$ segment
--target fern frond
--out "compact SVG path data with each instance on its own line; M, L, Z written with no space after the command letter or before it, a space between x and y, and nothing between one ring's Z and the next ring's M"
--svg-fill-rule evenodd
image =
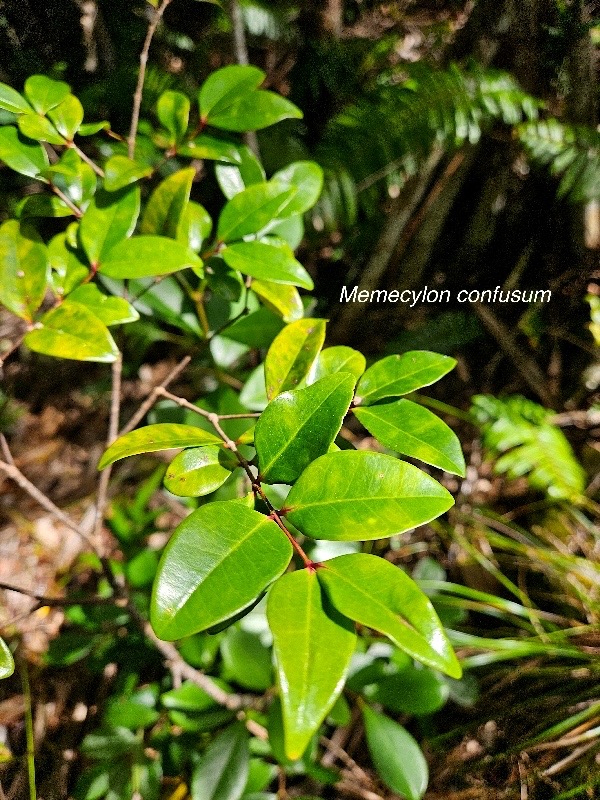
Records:
M555 499L567 499L574 501L581 497L584 488L585 474L561 429L551 423L553 412L521 396L516 395L500 399L489 395L478 395L473 398L471 412L482 430L484 445L490 454L496 457L495 471L511 478L527 476L531 487L547 492L548 496Z
M591 127L580 125L569 125L552 118L544 120L527 122L517 127L516 134L531 161L540 165L549 167L551 174L560 177L558 195L567 197L574 202L586 202L600 199L600 132Z

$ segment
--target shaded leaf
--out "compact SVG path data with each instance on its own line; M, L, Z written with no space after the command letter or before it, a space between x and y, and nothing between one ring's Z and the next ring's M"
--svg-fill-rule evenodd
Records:
M162 93L158 99L157 108L157 115L162 125L170 133L170 140L169 144L172 146L182 139L185 135L189 123L190 101L188 97L180 92L168 90Z
M53 237L48 246L48 257L52 270L50 279L54 290L59 296L67 295L77 286L89 276L89 269L82 261L80 257L81 253L68 245L66 233L62 233Z
M13 656L5 641L0 636L0 679L8 678L13 674L15 667Z
M133 234L140 209L140 194L139 187L130 187L117 192L107 192L101 189L94 196L80 222L79 231L79 237L83 248L91 264L100 264L114 245Z
M112 363L118 355L118 349L108 330L101 320L84 305L66 300L62 304L46 313L36 328L28 332L23 342L32 350L47 355L74 360Z
M270 649L263 644L258 634L235 627L230 629L225 636L221 644L221 651L224 669L223 674L224 678L252 691L263 692L272 687L272 663Z
M261 163L247 145L238 145L239 164L217 164L215 170L216 178L223 193L229 200L250 185L266 182L266 176Z
M236 242L227 246L221 252L221 256L230 267L252 277L273 282L298 286L310 290L314 288L312 280L306 270L294 257L290 248L286 246L281 247L257 241Z
M219 161L221 162L235 164L239 163L240 159L237 147L229 142L206 134L202 134L194 139L180 145L177 150L177 154L198 159Z
M68 205L57 196L39 193L26 197L20 205L18 215L20 219L51 217L56 218L73 216L73 211Z
M99 122L84 123L79 127L78 134L81 136L90 136L95 134L102 130L110 130L110 123L107 121L97 121Z
M301 119L303 115L299 108L285 98L272 92L264 90L259 90L239 95L225 108L221 111L212 111L209 117L210 124L218 128L233 132L240 132L261 130L285 119Z
M102 261L99 269L101 273L109 277L122 279L131 278L153 277L172 273L187 268L193 269L197 274L201 274L202 268L202 260L191 250L178 241L159 236L137 236L120 242L110 249L107 255Z
M160 423L153 425L148 425L130 432L120 437L105 451L98 465L98 469L102 469L118 460L133 455L144 453L178 448L195 447L220 443L220 439L214 435L195 426L172 423Z
M176 172L170 175L158 185L150 197L143 214L140 228L141 234L153 234L180 239L178 232L189 199L192 183L197 171L192 167Z
M367 405L383 398L404 395L423 387L436 382L454 368L456 361L451 357L427 351L410 351L400 355L392 355L375 362L364 374L359 382L357 389L357 400Z
M445 680L428 669L419 669L410 666L393 675L386 675L371 687L367 687L366 695L370 701L381 704L388 710L398 714L407 713L419 715L431 714L443 707L449 696L449 685Z
M49 276L49 268L47 250L36 231L16 220L9 220L0 227L0 302L14 314L30 322L43 301Z
M265 380L268 400L273 399L276 395L288 389L294 389L307 375L324 342L326 324L325 320L306 318L293 323L287 326L277 335L268 351L265 361Z
M218 447L208 446L184 450L171 462L164 479L165 487L175 495L186 497L195 497L207 495L219 488L227 479L237 464Z
M241 800L248 777L249 764L248 734L243 723L235 723L217 736L210 744L194 769L190 788L192 800Z
M48 182L41 175L42 171L48 166L48 157L44 148L39 144L22 138L15 127L11 126L0 127L0 160L16 172Z

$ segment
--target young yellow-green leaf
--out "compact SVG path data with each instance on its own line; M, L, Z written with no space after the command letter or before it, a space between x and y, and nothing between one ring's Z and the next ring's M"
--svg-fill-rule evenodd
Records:
M209 214L203 206L193 201L189 201L185 206L177 231L177 240L195 252L199 252L204 242L210 235L212 228L212 220Z
M102 321L84 305L68 300L45 314L36 328L27 333L24 342L30 349L46 355L80 361L89 361L107 363L114 362L118 354L118 349L108 330Z
M363 712L367 744L374 765L383 782L391 789L407 800L420 800L426 792L429 776L427 763L417 742L401 725L364 705Z
M117 192L107 192L100 189L94 196L80 222L79 233L81 244L91 264L99 264L116 244L132 234L136 224L140 209L140 192L139 187L129 187Z
M226 198L230 199L249 186L266 181L266 175L260 161L246 145L239 145L237 149L240 160L239 164L216 164L215 174L220 187Z
M127 301L121 297L109 296L102 293L96 284L88 283L75 289L69 296L69 301L75 301L87 307L107 326L111 326L135 321L139 319L139 315L135 308Z
M252 289L259 297L265 306L280 316L287 324L298 320L302 318L304 311L302 300L295 286L256 279L252 281Z
M0 83L0 108L15 114L24 113L30 113L32 109L25 99L15 90L11 87L3 83Z
M264 81L265 73L257 67L241 65L230 65L211 73L200 89L199 96L199 106L202 119L207 122L213 114L218 114L224 112L236 98L245 93L254 91Z
M278 394L289 389L295 389L298 385L308 374L324 342L326 321L308 318L287 325L276 337L268 350L265 362L265 379L267 396L270 401Z
M229 242L241 239L246 235L257 233L262 230L278 217L278 213L287 206L298 190L294 187L289 187L270 182L252 185L235 195L224 207L219 218L217 232L218 239L223 242Z
M287 517L303 533L313 538L322 539L362 541L387 537L398 534L434 519L449 509L454 501L449 492L430 476L417 468L390 456L372 452L347 450L323 455L311 464L302 474L286 499Z
M36 230L16 220L9 220L0 227L0 303L16 315L30 322L43 301L49 276L49 267L47 251Z
M429 410L405 399L391 403L355 409L355 415L368 431L384 445L400 453L410 456L454 474L465 477L465 463L460 443L457 436L442 420Z
M49 164L48 157L44 148L38 143L22 138L16 128L12 126L0 127L0 160L16 172L46 182L48 181L40 175Z
M216 138L207 134L202 134L194 139L180 145L176 150L179 155L206 160L213 160L229 164L238 164L240 159L238 148L230 142Z
M237 462L232 462L231 457L220 448L215 446L208 446L183 450L171 463L164 478L165 487L176 496L191 497L197 497L207 495L217 490L227 479L231 475L231 471L237 466Z
M190 514L175 530L162 556L153 588L150 619L156 634L162 639L173 640L205 630L219 624L247 608L276 579L284 572L292 556L291 544L274 522L263 515L250 509L238 500L208 503Z
M11 652L4 640L0 636L0 679L8 678L13 674L15 667L14 660Z
M152 234L161 235L172 238L178 238L178 231L189 199L192 182L197 171L192 167L175 172L170 175L158 185L150 197L143 214L140 228L141 234Z
M191 800L240 800L244 792L248 777L249 763L248 733L243 722L237 722L223 731L211 742L194 768L190 788Z
M21 114L17 119L17 125L21 133L28 138L57 145L64 145L65 141L64 137L60 135L49 119L33 112Z
M324 349L320 352L314 366L313 374L310 377L313 382L327 375L343 372L351 374L354 378L356 383L365 370L366 360L362 353L345 346L335 346Z
M120 459L137 454L180 448L219 444L220 440L214 435L195 426L172 423L160 423L140 428L123 435L110 445L101 458L98 466L100 470Z
M444 672L454 678L461 677L461 668L447 639L442 625L430 601L414 581L399 568L383 558L361 553L354 553L327 560L317 571L318 577L325 589L332 604L344 615L389 637L395 645L412 657L433 668Z
M201 275L203 263L197 254L179 242L175 240L159 236L137 236L120 242L113 247L102 261L99 268L100 272L108 277L124 279L161 276L187 268L193 269L196 274Z
M49 110L59 105L70 93L70 89L69 85L63 82L52 79L44 75L32 75L25 82L24 91L25 95L34 109L40 114L44 115Z
M410 351L399 355L392 355L375 362L364 374L359 382L357 389L357 400L366 405L387 397L395 397L407 394L418 389L436 382L454 368L456 361L451 357L427 351Z
M70 94L57 106L49 111L48 115L54 124L59 133L71 142L79 129L84 117L84 112L80 101L74 95Z
M153 167L131 160L125 156L115 155L108 160L105 167L105 174L104 187L108 192L116 191L136 182L141 178L149 176L153 171Z
M308 161L299 161L291 164L275 173L271 179L274 183L297 188L297 193L280 214L280 218L286 218L303 213L313 207L319 198L323 185L323 170L316 162Z
M58 296L66 296L89 276L89 269L82 261L80 257L81 253L68 245L66 233L60 233L51 239L48 246L48 256L51 268L51 278L52 288Z
M254 440L259 462L259 471L262 480L268 483L293 483L303 471L313 460L326 453L339 431L353 396L354 380L350 374L340 373L335 375L327 376L310 386L280 394L268 405L256 424Z
M303 754L312 736L316 732L342 691L356 641L354 625L329 605L323 595L314 570L303 569L284 576L273 585L268 595L267 616L274 640L274 650L283 711L286 756L293 760L299 759Z
M287 246L278 246L258 241L236 242L227 246L221 252L221 256L231 268L252 277L273 282L298 286L310 290L315 287L309 274L299 262L294 258L292 249Z
M209 116L208 123L220 129L235 132L239 132L261 130L285 119L301 119L303 115L299 108L285 98L272 92L263 90L257 90L238 95L228 106L221 111L213 110Z
M162 125L170 134L170 146L174 145L184 137L189 123L190 103L189 98L181 92L169 90L162 93L158 99L157 108L157 115Z

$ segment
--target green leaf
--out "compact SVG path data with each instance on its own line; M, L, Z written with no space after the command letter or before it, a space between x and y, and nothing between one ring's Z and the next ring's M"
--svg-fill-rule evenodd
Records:
M325 589L333 605L346 616L389 637L395 645L412 657L455 678L461 677L461 668L447 639L442 625L430 601L414 581L399 568L382 558L361 553L338 556L325 562L318 570L318 577Z
M310 290L315 287L310 276L301 264L294 258L292 250L286 246L277 246L258 241L236 242L227 246L221 252L221 256L230 267L252 277L273 282L298 286Z
M241 800L248 777L249 765L248 735L244 723L235 723L217 736L209 745L194 770L190 788L192 800Z
M189 123L190 101L188 97L180 92L168 90L162 93L158 99L157 108L157 115L162 125L170 134L170 146L174 145L184 137Z
M234 682L246 689L259 692L264 692L272 686L272 663L270 650L262 642L258 634L235 627L228 630L221 644L221 652L223 660L223 676L226 680Z
M70 89L69 85L63 82L52 79L44 75L32 75L25 82L24 91L27 98L33 107L38 113L43 115L51 109L59 105L70 93Z
M30 105L16 90L4 83L0 83L0 109L2 109L16 114L23 113L30 113L32 109Z
M68 294L89 276L89 269L82 261L80 257L81 253L68 245L66 233L55 235L50 241L48 247L48 256L52 270L50 279L54 290L58 296L64 296Z
M392 675L386 675L375 684L365 690L365 694L371 702L379 703L390 711L398 714L407 713L419 715L424 715L434 713L444 706L449 696L449 685L442 677L427 669L419 669L410 666Z
M292 546L274 522L263 515L251 510L239 500L208 503L194 511L175 530L162 556L153 590L151 609L151 623L157 635L163 639L174 640L212 627L228 619L252 604L261 592L286 569L292 555Z
M73 210L57 196L38 193L25 198L19 206L18 215L19 219L51 217L54 218L73 216Z
M0 302L14 314L30 322L43 301L49 277L49 268L47 251L37 232L32 228L15 220L9 220L0 227Z
M225 482L237 464L231 462L221 448L210 446L205 447L186 449L172 461L165 476L164 483L166 488L175 495L186 497L196 497L203 496L215 491Z
M78 131L84 118L84 113L83 108L78 98L70 93L62 102L48 113L48 115L54 124L59 133L71 142Z
M137 454L173 449L217 444L221 441L214 435L195 426L170 423L159 423L154 425L149 425L130 432L120 437L105 451L98 465L100 470L120 459Z
M323 170L316 162L308 161L299 161L291 164L275 173L271 179L274 183L298 189L296 194L280 215L281 218L286 218L303 213L313 207L319 198L323 185Z
M197 274L201 274L202 268L202 260L191 250L178 241L159 236L137 236L120 242L111 248L99 267L100 272L108 277L124 279L130 278L154 277L172 273L187 268L193 269Z
M241 239L245 236L259 232L268 226L289 203L298 191L295 187L287 187L270 182L252 185L234 196L224 207L218 220L217 238L223 242L229 242Z
M81 159L78 153L72 149L66 149L59 160L44 171L44 176L65 194L73 203L87 207L96 190L96 177L91 167Z
M272 400L279 393L289 389L294 389L307 375L324 342L326 324L325 320L306 318L293 323L287 326L277 335L268 351L265 362L265 380L268 400Z
M280 316L287 324L298 320L302 318L304 311L302 300L297 290L294 285L281 284L270 281L260 280L256 279L252 281L252 289L259 297L265 306Z
M354 540L358 541L383 538L398 534L434 519L449 509L454 501L449 492L430 476L413 466L386 455L365 451L348 451L328 453L315 461L303 472L287 498L286 505L290 510L285 516L305 534L317 539Z
M0 679L8 678L13 674L15 667L13 656L5 641L0 636Z
M112 698L108 704L104 716L104 722L110 727L117 728L121 727L135 730L148 727L156 722L159 718L159 713L154 709L130 699L116 698Z
M118 354L118 349L108 330L101 320L84 305L67 300L59 306L51 310L42 317L38 327L26 334L24 342L32 350L47 355L74 360L107 363L114 362Z
M359 382L357 389L357 401L367 405L384 398L404 395L436 382L454 368L456 361L451 357L427 351L410 351L400 355L392 355L378 361L366 371Z
M286 575L275 583L268 594L267 616L274 639L274 650L283 711L286 755L293 760L299 759L342 691L356 641L356 635L352 623L329 607L323 596L314 570L304 569Z
M135 228L140 209L140 194L139 187L130 187L117 192L107 192L101 189L96 193L80 222L79 231L79 237L83 248L91 264L96 265L102 262L111 249L119 242L131 235Z
M180 239L178 233L189 198L193 179L197 171L191 167L174 173L160 183L151 195L143 215L140 228L141 234L153 234Z
M198 686L190 681L185 681L182 685L177 688L166 692L161 695L161 701L164 707L168 709L175 709L184 711L199 712L205 711L215 705L215 701ZM226 689L226 684L217 679L217 682L221 689Z
M193 201L189 201L184 208L177 231L177 240L188 247L195 252L199 252L204 242L210 235L212 228L212 220L209 214L203 206Z
M65 145L65 140L57 131L52 123L47 118L34 113L23 113L17 119L17 125L21 133L28 138L57 145Z
M46 181L40 174L48 165L48 157L44 148L38 143L32 142L22 138L14 126L6 126L0 129L0 159L9 167L20 174Z
M403 399L396 402L387 404L355 409L355 415L368 431L384 445L402 454L410 456L454 474L465 477L465 464L460 443L455 433L438 417L430 411L408 400Z
M210 74L202 86L198 95L200 112L202 118L206 123L212 115L222 113L240 96L256 89L264 81L265 73L257 67L242 65L231 65L220 69Z
M240 160L239 164L217 164L215 170L216 177L223 194L229 199L243 191L246 187L266 181L266 176L262 165L250 148L241 144L237 149Z
M110 130L110 123L107 121L97 121L99 122L84 123L80 125L78 132L79 136L90 136L95 134L102 130Z
M232 132L240 132L261 130L285 119L301 119L303 115L299 108L285 98L270 91L260 90L239 95L225 108L221 111L212 110L208 122L215 127Z
M203 134L183 144L178 147L177 152L179 155L206 160L213 160L226 163L238 164L240 160L240 156L237 147L230 142L205 134Z
M108 191L116 191L136 182L140 179L148 176L152 174L153 168L144 164L133 161L125 156L115 155L108 160L105 167L105 173L104 188Z
M356 383L365 370L366 362L365 357L359 352L351 348L344 346L335 346L324 349L320 352L314 366L314 372L311 376L313 382L327 375L343 372L351 374L354 378Z
M135 308L123 298L105 295L99 289L96 284L88 283L77 288L70 294L69 301L75 301L87 307L107 326L111 326L135 321L139 319L139 315Z
M350 374L341 373L325 377L309 387L281 394L272 401L261 415L256 425L254 440L259 462L260 479L268 483L292 483L313 460L326 453L339 431L353 396L354 380Z
M374 765L380 777L388 787L408 800L420 800L426 792L429 777L427 763L417 742L402 726L383 715L372 710L367 706L363 706L363 713L367 744Z

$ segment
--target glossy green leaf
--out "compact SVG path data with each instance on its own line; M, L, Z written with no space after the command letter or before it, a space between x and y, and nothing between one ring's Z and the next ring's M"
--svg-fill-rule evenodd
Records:
M97 183L95 174L90 166L82 160L78 153L72 149L66 149L58 161L50 166L44 171L44 175L74 203L78 206L87 207L95 192Z
M248 735L244 723L236 723L223 731L211 742L193 771L190 789L192 800L241 800L248 777L249 765Z
M124 298L106 295L100 291L96 284L88 283L75 289L69 296L69 301L75 301L87 307L107 326L122 324L135 321L140 317L135 308Z
M219 218L217 233L218 239L223 242L229 242L241 239L247 235L257 233L262 230L277 217L280 211L288 205L290 201L297 193L296 187L288 187L270 182L252 185L234 196L224 207Z
M0 83L0 109L2 109L16 114L23 113L30 113L32 109L28 102L16 90L4 83Z
M289 494L286 505L290 510L287 515L291 522L305 534L317 539L354 540L358 541L383 538L398 534L434 519L449 509L454 501L449 492L431 477L417 468L390 456L372 452L347 450L323 455L305 470Z
M276 237L281 241L286 242L292 250L296 250L303 241L305 231L303 215L296 215L277 221L269 230L270 236Z
M57 196L38 193L25 198L19 206L18 213L19 219L52 217L50 218L59 218L73 216L73 210Z
M419 715L425 715L433 713L443 707L449 697L449 686L446 680L429 669L417 669L410 666L394 674L385 676L372 686L366 688L365 694L370 701L380 704L390 711L398 714L407 713Z
M157 108L157 115L162 125L170 133L170 146L174 145L184 137L189 123L190 101L188 97L180 92L168 90L162 93L158 99Z
M292 483L313 460L326 453L339 431L353 396L354 380L350 374L340 373L336 375L327 376L310 386L280 394L268 405L256 424L254 440L259 462L260 479L268 483Z
M170 175L158 185L150 197L143 214L140 228L141 234L154 234L179 239L178 232L189 199L192 183L196 173L195 168L191 167L177 172Z
M131 160L125 156L115 155L108 160L105 167L105 175L104 186L107 191L116 191L136 182L140 179L148 176L152 174L153 168L147 165Z
M286 756L294 760L299 759L342 691L356 641L356 635L352 623L329 607L323 595L315 572L307 568L286 575L275 583L269 592L267 608L268 621L274 638L274 650L283 711Z
M79 231L79 237L83 248L91 264L99 264L116 244L132 234L136 224L140 209L140 194L139 187L130 187L117 192L107 192L101 189L96 193L80 222Z
M298 320L302 318L304 311L302 300L295 286L287 284L282 284L269 281L255 279L252 283L252 289L259 297L265 306L283 318L284 322L290 323Z
M59 105L70 93L70 87L64 82L52 79L44 75L32 75L25 82L24 91L25 95L34 109L40 114L45 114L51 109Z
M262 642L258 634L235 627L228 630L221 644L221 651L223 662L223 677L227 680L233 682L246 689L259 692L264 692L272 686L272 662L270 650Z
M212 220L209 214L203 206L193 201L189 201L184 208L177 230L177 240L188 247L195 252L199 252L204 242L210 235L212 228Z
M221 111L213 110L209 116L209 123L216 127L227 131L238 132L261 130L285 119L301 119L303 115L299 108L282 96L266 90L258 90L239 95L225 108Z
M27 333L23 342L32 350L47 355L74 360L107 363L114 362L118 354L118 349L108 330L101 320L84 305L67 300L59 306L49 311L42 317L39 326Z
M95 134L103 130L110 130L110 123L107 121L97 121L99 122L84 123L80 125L78 132L79 136L90 136Z
M68 294L88 277L89 270L82 260L82 253L68 245L66 233L61 233L52 238L48 246L48 257L52 271L50 279L54 290L58 296L64 296Z
M40 237L34 229L16 220L9 220L0 227L0 303L16 315L31 322L35 313L41 305L43 301L49 276L49 268L47 251Z
M12 126L0 127L0 159L9 167L20 174L46 181L41 175L42 171L48 166L48 157L46 151L40 144L28 140L20 136L16 128Z
M58 132L71 142L78 131L84 117L84 113L83 108L78 98L70 93L60 104L51 110L48 114Z
M342 372L351 374L354 378L356 383L365 370L366 362L365 357L359 352L351 348L344 346L335 346L324 349L320 352L314 366L314 370L311 376L313 382L324 376Z
M281 247L257 241L236 242L227 246L221 252L221 256L230 267L252 277L277 283L288 284L312 290L314 286L312 279L306 270L294 257L290 248L286 246Z
M378 774L387 786L407 800L420 800L426 792L429 777L427 763L417 742L402 726L385 716L372 710L367 706L363 706L363 714L367 744L372 760Z
M215 491L226 481L237 464L232 462L231 458L220 447L206 446L208 447L193 448L185 450L177 456L171 463L164 478L164 482L167 489L177 496L190 497L203 496Z
M13 674L15 667L13 656L5 641L0 636L0 679L8 678Z
M313 207L319 198L323 185L323 170L316 162L308 161L299 161L291 164L275 173L271 180L275 183L297 188L297 192L280 216L286 218L303 213Z
M403 399L392 403L355 409L355 415L368 431L384 445L402 454L410 456L454 474L465 477L465 464L460 443L457 436L442 420L429 410L408 400Z
M318 576L333 605L346 616L389 637L395 645L412 657L455 678L460 678L461 669L432 604L416 583L399 568L382 558L362 553L355 553L337 557L325 562L318 572Z
M172 273L187 268L191 268L199 275L202 270L202 260L191 250L179 242L175 240L159 236L137 236L120 242L110 249L106 257L102 260L99 268L101 273L109 277L122 279L131 278L153 277Z
M451 357L427 351L411 351L398 355L392 355L375 362L364 374L359 382L357 389L357 400L366 405L387 397L394 397L404 395L436 382L454 368L456 361Z
M178 448L195 447L220 443L219 439L214 435L195 426L170 423L160 423L139 428L120 437L105 451L98 465L98 469L102 469L118 460L130 456L145 453Z
M265 379L267 396L270 401L278 394L289 389L294 389L308 374L324 342L326 324L325 320L306 318L293 323L287 326L277 335L268 351L265 361Z
M240 159L237 147L229 142L206 134L202 134L194 139L180 145L177 150L178 154L196 159L213 160L225 163L238 164Z
M228 619L251 605L270 583L284 572L292 556L292 545L272 520L250 509L238 500L208 503L194 511L175 530L163 554L153 589L151 608L151 623L157 635L163 639L174 640L212 627Z
M216 164L215 174L220 187L226 197L230 199L249 186L267 181L263 166L247 145L241 145L237 148L240 159L239 164Z
M222 68L211 73L202 86L199 93L199 106L202 119L207 122L213 114L218 115L226 111L239 96L254 90L262 83L265 77L265 73L257 67L242 65L230 65Z
M47 118L34 113L23 113L17 119L17 125L21 133L28 138L57 145L65 145L65 139L58 132L52 123Z

